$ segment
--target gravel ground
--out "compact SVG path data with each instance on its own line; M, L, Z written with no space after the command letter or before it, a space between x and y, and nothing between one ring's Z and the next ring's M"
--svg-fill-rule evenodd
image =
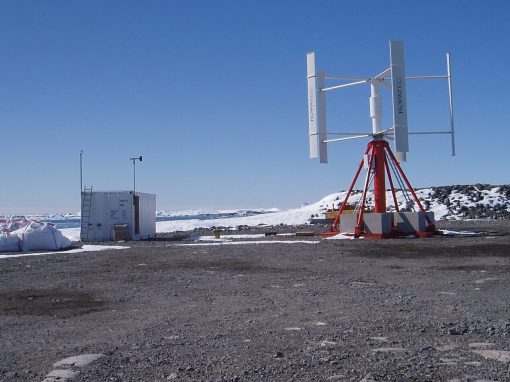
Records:
M465 222L440 222L439 227L445 229L484 232L483 236L374 240L322 240L318 237L271 236L266 238L231 239L231 243L255 241L244 245L198 245L203 243L175 241L174 235L161 235L155 240L128 244L130 249L13 258L0 261L0 381L11 381L406 381L510 381L510 221L469 221ZM325 227L279 227L272 229L245 229L234 233L294 232L301 229L319 232ZM208 230L189 234L212 234Z

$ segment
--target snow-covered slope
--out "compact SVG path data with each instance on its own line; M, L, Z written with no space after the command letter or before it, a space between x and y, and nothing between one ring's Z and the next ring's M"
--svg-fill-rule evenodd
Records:
M476 184L425 188L416 190L417 195L426 210L434 212L436 220L443 219L481 219L485 218L500 219L510 219L510 186L494 186ZM290 225L308 224L312 218L321 218L328 209L337 208L345 197L346 191L328 195L317 202L298 208L244 217L204 220L195 219L159 222L157 224L157 232L171 232L181 230L185 231L198 228L250 226L283 224ZM412 210L412 204L407 201L402 192L398 191L396 195L400 210ZM348 200L349 204L356 205L360 200L362 195L361 191L355 191ZM389 190L387 196L388 209L394 211L393 198ZM367 196L367 206L373 206L373 196L371 192Z

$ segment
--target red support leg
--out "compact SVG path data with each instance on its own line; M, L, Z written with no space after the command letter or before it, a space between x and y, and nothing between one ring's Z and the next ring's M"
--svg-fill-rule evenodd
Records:
M329 230L320 234L323 236L330 236L338 234L340 232L338 228L340 217L348 203L348 200L356 183L363 166L364 162L364 158L363 157L359 164L358 168L356 172L353 180L341 206L339 212ZM364 154L365 156L369 152L370 148L370 143L369 143Z
M396 212L399 212L399 207L396 195L395 189L392 178L391 173L387 159L386 154L384 158L386 172L387 172L389 182L391 189L393 199Z
M363 234L362 225L363 220L363 216L365 208L366 197L370 183L370 176L371 171L374 161L375 156L374 153L374 146L372 145L373 141L369 142L369 149L366 151L370 154L371 152L368 168L367 174L363 191L362 201L359 207L359 214L357 222L357 226L355 228L355 237L359 237Z
M416 235L422 237L429 236L431 232L435 231L435 226L425 211L413 188L391 150L387 141L375 139L368 143L364 156L369 154L369 161L367 174L364 185L362 198L358 207L359 211L354 229L354 236L359 237L363 235L369 238L374 238L393 237L401 235L394 227L390 234L365 234L363 227L363 223L367 193L371 183L372 173L374 178L374 196L375 202L374 213L387 213L386 198L386 189L385 182L387 173L396 212L399 208L392 176L391 171L392 169L397 179L400 175L407 188L411 193L419 209L423 214L428 224L427 228L427 232L415 232ZM320 234L323 236L332 236L339 233L338 225L342 214L346 207L364 164L364 157L360 163L347 193L339 209L339 212L329 230ZM390 168L390 163L395 166Z
M435 231L435 225L430 219L425 211L414 190L402 169L388 145L387 145L386 149L390 156L391 161L392 160L407 186L411 193L421 212L424 213L425 218L427 221L428 225L427 229L430 231Z

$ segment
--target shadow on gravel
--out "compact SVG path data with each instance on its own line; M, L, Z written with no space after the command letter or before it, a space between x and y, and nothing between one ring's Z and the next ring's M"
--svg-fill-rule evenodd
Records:
M156 265L157 270L163 271L186 270L217 271L220 272L247 273L286 273L293 270L288 268L275 268L263 266L255 263L229 258L228 259L210 260L180 260L170 263L160 263ZM147 270L152 270L151 267L147 267Z
M404 259L437 258L488 257L510 257L509 247L507 243L493 243L489 242L484 238L462 238L442 238L440 239L410 239L413 241L407 242L397 239L388 239L383 242L379 242L375 241L371 242L371 247L367 241L354 250L349 251L354 256L372 258L393 258Z
M35 316L51 316L61 318L67 318L81 316L93 312L105 310L107 307L107 302L87 292L52 290L34 291L28 290L23 291L18 291L4 292L0 293L0 316L32 315Z

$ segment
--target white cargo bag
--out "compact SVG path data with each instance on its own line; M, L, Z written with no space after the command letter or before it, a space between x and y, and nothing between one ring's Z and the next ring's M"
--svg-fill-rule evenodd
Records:
M44 250L55 250L71 247L71 241L66 237L62 235L62 233L51 224L48 223L32 222L24 227L12 232L12 235L15 235L19 238L21 251Z
M7 232L4 232L0 233L0 252L19 252L20 250L20 239L15 235L10 234L12 233Z

